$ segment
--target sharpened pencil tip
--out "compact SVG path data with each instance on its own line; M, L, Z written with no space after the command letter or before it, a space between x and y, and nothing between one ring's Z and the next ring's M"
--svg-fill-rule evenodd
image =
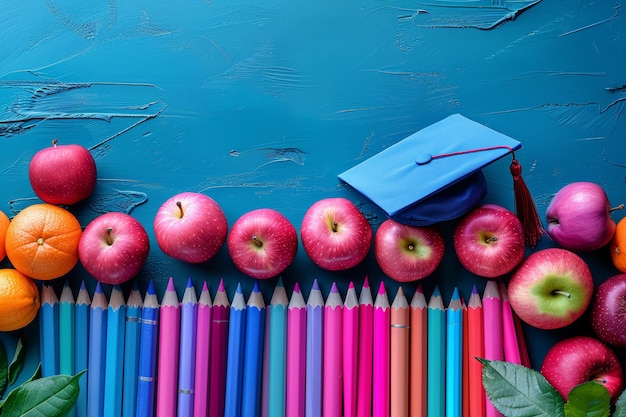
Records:
M187 288L190 288L194 286L191 277L188 277L187 286Z
M454 300L458 300L460 296L459 297L459 292L457 287L455 287L453 291L453 293L451 299Z
M432 294L433 297L436 297L441 295L440 290L438 286L435 286L435 287Z
M294 288L293 291L296 292L301 292L299 284L297 282L294 284Z
M208 291L208 286L206 280L203 283L203 285L201 291L201 292L204 291Z
M474 284L472 290L472 294L476 293L477 294L479 293L476 284Z
M318 279L314 279L312 286L312 290L319 290L320 288L319 289L319 284L317 280Z
M364 287L369 287L369 279L367 275L366 275L364 279L363 286Z
M96 285L95 292L96 293L103 293L103 289L101 283L98 281Z
M338 288L336 284L336 282L333 282L331 286L331 288L330 292L333 293L337 293L339 292Z
M221 278L218 286L218 292L222 292L225 291L224 280L225 279Z
M240 293L241 295L242 291L241 283L239 282L236 288L236 293Z
M260 290L260 288L258 280L255 280L253 287L253 291L255 292L259 292Z
M283 281L281 276L279 276L278 279L276 286L278 287L282 287L284 286Z
M386 291L384 284L384 280L383 282L382 280L379 286L378 294L384 294Z
M174 282L172 277L170 277L168 283L166 290L167 291L175 291L175 287Z
M147 294L152 295L156 294L154 287L153 281L151 279L148 284L147 290Z
M349 284L348 289L351 290L349 289L354 289L355 287L353 282L351 281Z
M84 279L83 281L82 279L81 284L79 290L85 290L87 289L86 286Z

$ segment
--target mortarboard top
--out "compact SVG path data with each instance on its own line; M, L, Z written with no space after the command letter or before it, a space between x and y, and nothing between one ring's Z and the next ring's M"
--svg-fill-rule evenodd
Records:
M415 133L359 164L340 174L339 178L364 195L377 205L391 218L401 223L416 226L423 226L458 218L476 206L487 192L486 182L481 169L521 147L520 142L458 114L454 114Z

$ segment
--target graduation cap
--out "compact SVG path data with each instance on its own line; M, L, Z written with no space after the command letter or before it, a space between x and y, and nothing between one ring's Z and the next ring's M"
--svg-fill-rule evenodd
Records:
M516 212L526 230L526 243L533 247L543 233L533 200L521 176L521 167L513 153L521 147L521 143L514 139L458 114L454 114L415 133L359 164L340 174L339 178L367 197L384 211L388 217L406 225L423 226L458 218L479 204L487 191L487 184L482 169L508 154L513 154L513 160L510 168L514 181Z

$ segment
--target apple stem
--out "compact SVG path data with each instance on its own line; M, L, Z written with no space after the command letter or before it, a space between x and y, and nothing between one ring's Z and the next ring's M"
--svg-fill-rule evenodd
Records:
M184 212L182 207L182 203L179 201L177 201L176 204L180 211L180 217L182 218L184 214Z
M571 293L560 290L555 290L551 293L565 296L568 298L571 298Z
M53 148L54 147L56 147L58 142L58 139L56 138L55 137L52 141Z
M332 227L332 231L335 232L337 232L338 228L338 223L335 221L333 221Z
M108 245L112 245L113 244L113 240L111 234L112 232L112 228L110 227L108 227L106 231L107 231L107 243Z
M255 243L257 247L261 248L263 246L263 242L258 239L256 235L253 235L252 238L253 242Z
M624 204L622 203L615 207L610 208L609 211L610 212L617 211L615 210L620 210L624 209Z

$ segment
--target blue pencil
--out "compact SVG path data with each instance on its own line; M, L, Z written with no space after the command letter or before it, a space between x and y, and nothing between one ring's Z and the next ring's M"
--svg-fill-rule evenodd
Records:
M244 348L246 305L240 284L238 284L233 300L231 304L230 315L228 339L227 360L226 388L225 395L225 415L231 417L239 417L241 413L242 383L243 375L243 356Z
M268 407L268 415L272 417L280 417L285 415L286 385L286 328L288 301L287 295L282 280L280 277L275 288L269 307L270 312L269 345L269 374Z
M89 313L91 301L88 291L83 280L81 284L75 303L75 370L78 372L88 369L89 341ZM75 408L77 417L87 417L87 375L85 374L79 380L79 392Z
M244 362L242 386L241 413L241 417L258 417L260 413L261 383L262 365L266 308L264 300L257 281L255 281L253 289L249 297L246 309L246 314L244 354Z
M136 417L152 417L154 414L154 402L156 371L156 356L158 329L159 309L158 301L152 281L150 281L144 298L141 319L141 327L139 365L138 372Z
M124 362L123 383L122 406L122 417L135 417L139 355L142 306L143 302L135 280L135 282L126 303L126 317L124 347Z
M196 344L197 302L197 296L193 285L193 281L189 277L182 301L181 310L180 341L179 356L178 402L177 403L177 417L192 417L193 413L195 368Z
M40 350L41 372L43 377L55 375L59 374L59 304L57 296L52 286L43 283L41 293L41 304L39 316L40 323Z
M305 417L322 417L322 380L323 358L323 330L324 307L325 303L317 281L315 278L307 302L307 324L306 373L305 396Z
M427 407L428 417L443 417L445 414L445 349L446 314L439 288L435 287L428 304L428 364Z
M463 366L462 357L463 335L462 301L460 299L458 289L455 287L446 314L447 321L446 336L446 392L445 396L446 400L446 405L445 409L447 417L461 417L462 413L462 370Z
M105 375L104 402L104 416L120 416L122 408L123 378L124 364L123 360L124 356L124 341L125 331L126 309L123 294L119 285L115 285L112 289L107 312L107 329L106 352Z
M95 289L93 298L90 306L89 337L89 345L87 395L88 417L104 417L104 387L106 352L107 326L107 314L108 302L99 282L98 282Z

